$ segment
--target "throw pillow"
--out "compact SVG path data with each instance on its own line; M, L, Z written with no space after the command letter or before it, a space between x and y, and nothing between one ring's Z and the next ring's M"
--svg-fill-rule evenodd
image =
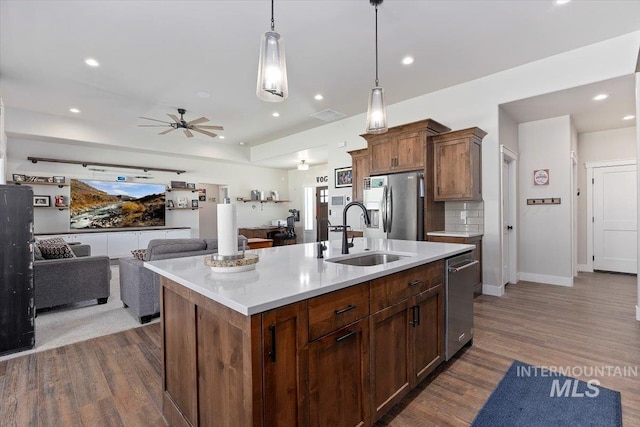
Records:
M43 260L44 260L44 258L38 244L34 244L33 247L34 256L34 260L38 261Z
M54 245L66 244L65 240L63 238L59 237L54 237L56 238L52 238L37 240L36 244L41 247L43 246Z
M132 250L131 252L134 258L139 260L144 261L146 260L146 249L135 249L137 250Z
M74 253L71 249L65 242L61 244L52 244L40 245L40 250L44 259L55 259L74 258L76 257Z

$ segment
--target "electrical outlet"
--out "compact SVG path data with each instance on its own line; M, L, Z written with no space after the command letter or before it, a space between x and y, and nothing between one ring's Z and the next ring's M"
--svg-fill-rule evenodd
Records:
M466 211L461 211L460 214L460 219L462 220L466 220L467 216L467 215Z

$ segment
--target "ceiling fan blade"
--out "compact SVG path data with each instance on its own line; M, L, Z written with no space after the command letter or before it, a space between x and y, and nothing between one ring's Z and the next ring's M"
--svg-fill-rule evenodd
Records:
M209 121L210 120L205 117L201 117L199 118L188 122L188 124L193 125Z
M218 135L217 134L200 129L194 127L194 128L190 129L192 130L211 137L214 138Z
M171 127L171 128L164 131L160 133L159 134L159 135L163 135L168 133L174 130L176 130L176 128Z
M149 120L155 121L163 123L165 123L169 124L171 122L168 122L164 121L151 118L144 117L140 117L138 118Z
M181 123L180 119L179 119L173 114L167 114L171 119L175 121L175 122L180 124Z
M225 129L221 126L209 125L199 125L198 128L205 129L219 130L223 130Z
M140 124L136 126L140 127L165 127L170 126L170 123L168 123L164 125L142 125Z
M190 131L189 129L184 129L184 132L186 136L190 138L194 136Z

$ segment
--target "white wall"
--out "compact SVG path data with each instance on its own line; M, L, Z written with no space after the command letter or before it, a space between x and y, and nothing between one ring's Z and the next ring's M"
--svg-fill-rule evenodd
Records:
M502 272L500 214L501 197L500 190L499 105L508 102L630 74L634 68L640 42L640 30L626 35L540 60L485 77L388 106L389 125L394 126L431 117L455 130L477 126L488 132L482 144L483 178L483 192L485 211L485 232L483 240L483 285L499 286ZM351 161L347 151L366 147L366 141L359 136L365 128L365 115L361 114L267 143L251 149L251 160L259 160L290 151L291 147L297 145L301 149L320 146L326 144L329 150L328 167L330 174L330 195L350 193L333 187L333 169L350 165ZM355 225L357 218L348 220ZM338 147L343 142L347 142L345 147ZM363 94L363 106L367 95Z
M288 205L271 203L257 204L236 202L236 197L249 198L251 189L269 190L274 189L279 190L281 199L288 199L288 173L284 170L260 167L229 162L187 158L170 155L141 153L120 150L113 147L86 146L52 141L20 139L8 137L8 161L6 175L17 173L46 176L61 175L71 178L88 178L109 180L109 176L122 175L132 176L144 174L138 170L123 170L119 173L104 174L92 171L79 165L39 162L34 164L27 160L28 156L63 159L94 161L106 163L160 167L187 170L184 174L150 171L152 178L143 182L159 183L167 185L173 180L210 183L229 186L231 203L238 203L238 227L268 225L273 218L283 218L287 216ZM195 233L199 225L197 211L167 211L167 226L192 226ZM68 230L68 220L44 225L37 219L39 232L63 232ZM67 229L59 229L65 222ZM45 210L50 213L58 210Z
M571 119L569 115L555 118L519 124L519 196L518 200L519 212L519 241L518 262L520 279L552 284L573 285L572 251L571 205L571 171L569 167L571 144ZM534 169L549 169L549 185L534 186L533 173ZM527 198L561 198L561 205L527 205Z
M585 163L603 161L631 159L637 158L636 126L612 130L578 134L578 181L577 185L580 190L580 196L578 196L577 213L578 264L587 265L587 226L591 224L587 217L587 185L592 185L586 182L586 170Z
M316 231L317 223L313 220L313 230L308 231L304 231L305 214L304 209L304 189L307 187L318 187L329 186L328 182L324 181L324 177L328 177L328 172L326 164L311 167L306 171L300 171L296 169L290 170L288 172L290 202L288 207L300 210L300 222L296 222L296 231L298 243L314 242L316 239ZM314 197L314 207L313 211L315 212L316 206Z

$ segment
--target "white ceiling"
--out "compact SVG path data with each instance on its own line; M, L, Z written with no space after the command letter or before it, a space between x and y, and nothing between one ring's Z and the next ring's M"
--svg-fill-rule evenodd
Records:
M198 139L214 144L239 144L256 145L324 124L308 115L328 108L351 116L365 112L368 93L374 82L374 10L367 0L276 0L275 5L275 25L286 41L290 97L285 103L272 104L257 100L255 90L260 37L270 26L270 4L269 0L195 1L0 1L0 92L7 107L69 117L69 107L81 109L80 120L134 129L144 122L138 116L163 119L179 107L187 109L186 120L204 116L225 127L225 141L197 135ZM616 36L640 29L640 1L578 1L557 7L551 0L522 1L415 1L386 0L379 9L380 82L390 104ZM289 168L300 158L309 154L310 164L327 162L326 150L312 153L292 153L262 165ZM186 138L178 132L158 137L184 144ZM100 68L88 68L82 60L92 56L101 62ZM404 66L399 62L408 53L416 58L414 65ZM194 95L199 89L213 94L205 100ZM315 93L323 93L324 101L313 100ZM282 115L277 119L270 115L276 110ZM154 135L158 128L143 128Z

